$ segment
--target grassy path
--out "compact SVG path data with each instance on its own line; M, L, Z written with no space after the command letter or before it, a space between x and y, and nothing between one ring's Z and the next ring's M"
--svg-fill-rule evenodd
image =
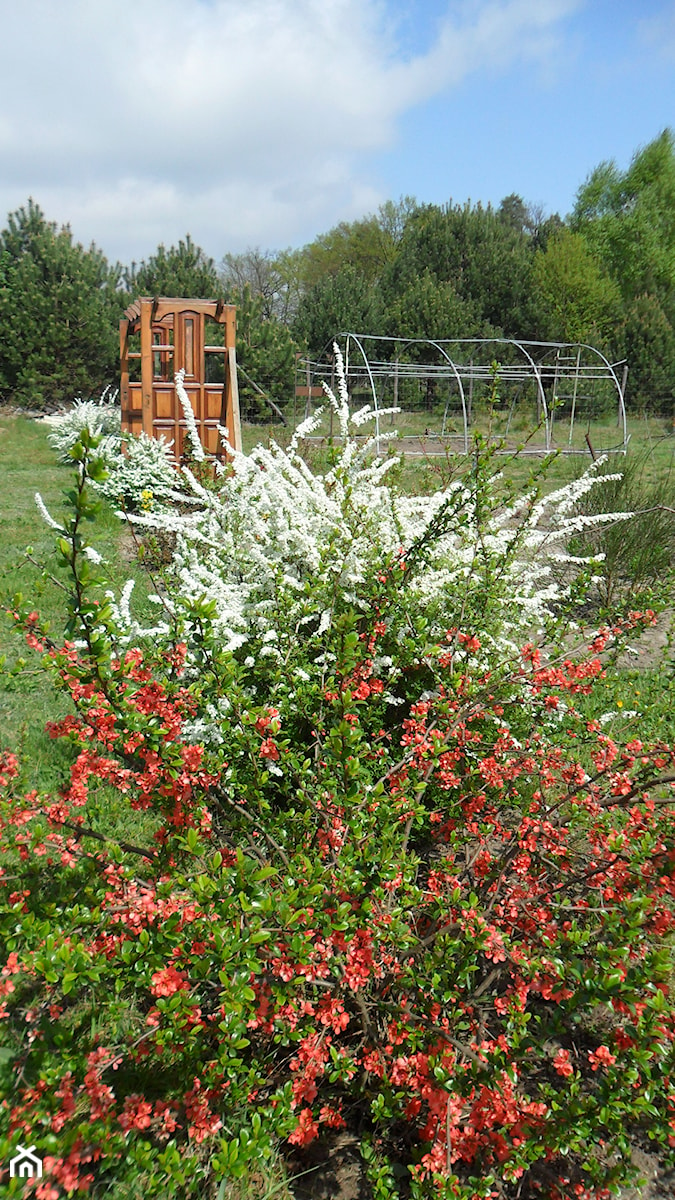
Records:
M52 789L62 782L70 759L69 746L52 742L44 732L45 723L66 711L66 700L55 691L37 656L25 646L5 611L18 591L39 611L42 618L49 622L56 639L61 638L65 620L66 594L47 577L52 572L58 576L54 551L54 531L47 526L34 502L36 489L57 521L63 512L63 493L72 485L73 471L59 462L47 441L47 426L21 416L0 418L0 639L0 654L6 658L0 675L0 746L24 752L26 786ZM132 571L119 554L123 540L120 522L106 506L92 531L92 540L111 566L113 577L122 583ZM26 547L31 547L33 563L25 557ZM26 665L17 673L13 673L22 658Z
M67 482L67 470L59 466L46 438L46 427L23 418L5 418L0 423L0 585L3 604L0 620L0 649L5 658L5 667L0 676L0 740L3 747L22 751L27 765L25 785L52 788L62 781L68 758L44 733L45 722L64 710L66 702L55 694L38 658L22 643L5 611L14 593L21 591L57 631L63 625L64 597L54 585L41 578L41 572L25 558L26 547L32 547L36 561L47 563L52 555L53 534L38 512L33 493L39 488L47 507L58 513L60 506L60 495ZM23 657L27 665L20 674L9 673Z

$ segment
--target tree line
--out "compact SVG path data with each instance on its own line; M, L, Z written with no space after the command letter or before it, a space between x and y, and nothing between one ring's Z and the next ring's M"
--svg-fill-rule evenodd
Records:
M637 152L624 172L613 162L600 163L579 189L570 216L549 215L512 193L498 205L421 203L410 197L384 203L375 214L336 226L302 248L277 252L257 248L225 256L219 265L188 237L168 249L162 244L145 262L112 265L95 245L86 248L73 241L71 230L48 220L33 200L10 215L0 235L0 400L29 407L54 406L79 395L98 394L118 373L118 320L130 299L142 293L223 298L238 305L238 359L242 367L242 397L246 415L254 418L266 410L261 392L282 405L292 396L296 353L320 356L340 329L392 336L437 338L511 336L532 340L586 342L629 364L628 402L633 408L670 409L675 393L675 138L669 129Z

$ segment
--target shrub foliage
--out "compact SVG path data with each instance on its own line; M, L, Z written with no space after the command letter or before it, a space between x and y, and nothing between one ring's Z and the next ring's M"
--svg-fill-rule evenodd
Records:
M59 795L22 794L20 762L8 752L2 762L2 1029L2 1161L28 1140L45 1158L39 1200L75 1194L214 1197L278 1152L323 1140L326 1156L340 1130L358 1138L373 1197L599 1197L629 1174L631 1139L643 1133L667 1154L673 1136L675 1015L668 989L673 903L675 753L669 745L618 744L574 708L604 674L600 655L654 618L646 611L594 632L583 654L556 649L555 622L567 625L574 596L557 588L545 559L568 533L579 482L557 495L545 534L536 496L504 515L480 458L467 484L413 507L384 482L384 465L361 463L349 438L325 478L311 476L296 447L236 458L211 491L187 472L199 509L171 518L177 541L174 575L165 580L157 628L144 636L129 618L129 590L115 603L86 551L82 523L96 514L89 488L105 471L86 430L77 445L78 484L57 538L73 599L65 639L56 639L18 598L16 620L73 707L50 733L73 744L70 776ZM135 830L117 839L100 817L103 785L123 798ZM344 395L334 405L348 435Z

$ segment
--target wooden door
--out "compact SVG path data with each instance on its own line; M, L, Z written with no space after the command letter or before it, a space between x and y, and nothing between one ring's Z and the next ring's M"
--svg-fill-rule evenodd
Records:
M234 307L219 301L184 300L141 297L128 308L120 325L121 380L123 427L134 432L144 432L173 444L173 452L179 461L184 455L187 424L174 384L175 373L184 370L183 385L190 401L201 440L208 453L222 455L222 448L218 425L228 427L230 443L238 450L241 446L235 352L236 319ZM205 355L222 357L223 368L218 383L206 378ZM141 382L130 381L129 359L140 359ZM140 353L130 350L129 336L140 333ZM215 323L214 345L205 345L207 322L210 333Z

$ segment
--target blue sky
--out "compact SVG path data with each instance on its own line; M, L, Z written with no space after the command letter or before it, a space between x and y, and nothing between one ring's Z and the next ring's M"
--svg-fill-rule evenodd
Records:
M3 86L0 102L0 217L33 197L51 219L70 223L77 240L94 241L112 258L139 260L189 232L214 258L253 245L271 249L302 244L337 223L375 211L382 201L408 194L422 201L493 202L514 191L549 212L569 213L577 189L596 164L611 157L625 168L635 150L675 123L675 0L320 0L151 0L121 9L116 0L0 0L3 34Z
M591 0L568 6L568 12L552 25L550 43L534 58L492 63L487 70L475 69L457 85L408 110L400 120L396 145L371 161L383 189L392 195L408 190L421 199L438 203L470 200L497 203L510 191L563 216L572 209L577 189L595 166L609 158L626 167L635 151L668 126L675 127L675 4L651 0ZM437 0L414 0L402 6L406 29L418 45L428 38L447 7Z

